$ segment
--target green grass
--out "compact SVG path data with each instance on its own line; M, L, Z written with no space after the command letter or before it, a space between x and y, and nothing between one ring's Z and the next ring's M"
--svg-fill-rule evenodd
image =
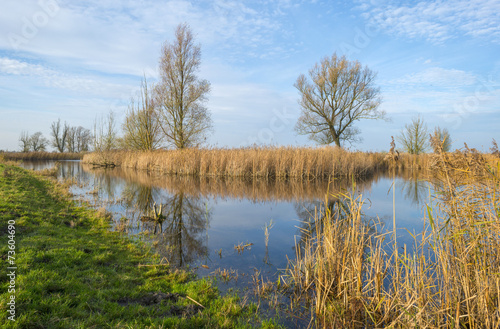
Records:
M207 328L244 328L252 325L264 325L268 327L271 322L262 322L255 316L255 307L251 305L242 306L237 296L220 297L215 287L206 280L196 280L188 273L171 269L164 265L154 266L160 262L143 244L128 237L108 230L108 218L90 209L75 206L65 195L63 189L54 182L21 168L0 163L0 247L2 258L0 270L1 299L0 304L0 328ZM9 220L15 220L15 253L16 279L15 296L16 308L15 321L8 320L8 302L13 293L9 293L8 260ZM158 304L153 302L155 296L160 296ZM205 307L197 306L193 299Z

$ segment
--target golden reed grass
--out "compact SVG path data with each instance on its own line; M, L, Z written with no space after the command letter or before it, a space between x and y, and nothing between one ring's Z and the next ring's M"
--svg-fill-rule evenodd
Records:
M337 204L326 199L324 207L313 214L311 224L305 225L301 240L296 244L297 258L289 264L287 282L297 296L306 296L312 303L317 327L382 328L500 328L500 163L493 166L491 160L472 150L451 152L433 155L431 166L438 202L429 201L427 206L426 225L422 233L414 236L413 246L399 245L394 248L394 241L389 241L393 232L384 232L379 222L365 220L362 214L363 201L361 195L341 195Z
M49 152L3 152L2 155L8 160L68 160L81 160L85 153L71 153Z
M119 151L103 153L94 152L83 156L83 162L97 166L115 166L160 172L164 174L209 176L216 177L252 177L275 178L297 178L304 179L338 177L362 177L372 175L379 167L384 166L383 155L377 153L351 152L338 148L331 147L313 148L271 147L256 147L252 148L228 149L192 149L145 152Z

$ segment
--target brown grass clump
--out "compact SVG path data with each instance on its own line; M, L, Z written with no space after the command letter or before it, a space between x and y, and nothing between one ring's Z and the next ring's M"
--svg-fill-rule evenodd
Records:
M340 195L337 203L327 199L323 208L316 211L297 245L297 256L288 269L288 285L295 288L294 292L297 297L305 298L312 302L317 325L321 327L340 327L359 328L372 327L415 328L499 328L500 321L500 165L492 166L490 161L476 151L467 148L450 154L441 152L433 158L434 183L439 201L436 207L430 201L427 210L427 224L422 233L414 237L414 243L412 247L394 245L394 241L385 241L391 232L384 233L379 223L365 220L362 213L362 198L353 194Z
M160 172L165 174L178 175L193 175L217 177L232 177L293 178L307 179L337 177L362 177L370 175L383 164L382 155L375 153L351 152L338 148L331 147L313 148L271 147L255 147L253 148L225 149L197 149L169 150L146 152L121 151L102 153L92 153L84 156L83 162L97 166L115 166Z

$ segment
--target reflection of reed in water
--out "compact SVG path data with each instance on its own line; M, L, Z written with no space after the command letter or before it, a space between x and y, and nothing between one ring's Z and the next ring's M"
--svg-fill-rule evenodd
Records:
M249 199L255 201L284 200L282 201L311 200L323 199L328 189L333 193L351 189L354 182L357 189L364 191L370 188L371 184L385 176L376 173L372 178L363 180L335 179L329 185L329 181L316 179L310 180L284 180L264 179L226 178L222 177L216 178L205 177L160 175L131 169L116 168L106 171L106 175L117 177L146 186L153 186L165 189L173 194L180 191L192 196L210 196L228 198ZM85 170L92 170L90 166L84 165Z

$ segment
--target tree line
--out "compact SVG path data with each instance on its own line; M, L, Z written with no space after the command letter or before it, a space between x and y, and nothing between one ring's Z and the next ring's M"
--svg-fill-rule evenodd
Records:
M26 131L21 132L19 139L21 151L24 152L31 152L46 151L48 146L53 146L58 152L69 152L73 153L90 151L92 140L91 131L81 126L70 126L65 122L63 126L60 119L57 121L52 123L50 130L50 140L44 137L41 132L37 132L31 135Z

